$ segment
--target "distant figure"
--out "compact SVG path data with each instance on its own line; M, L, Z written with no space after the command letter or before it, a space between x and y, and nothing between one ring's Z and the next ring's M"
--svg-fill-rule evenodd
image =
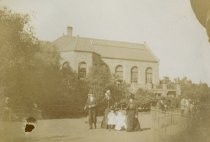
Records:
M180 105L181 113L183 116L184 114L186 101L185 98L182 98L180 103L181 107Z
M160 101L160 106L161 110L166 112L167 105L166 105L162 99Z
M188 99L187 98L186 103L185 114L188 115L190 114L190 101L192 100Z
M190 103L189 110L190 115L193 116L195 112L194 108L195 106L194 107L194 103L191 99Z
M96 116L97 118L96 113L96 107L97 103L96 102L96 98L92 95L94 94L88 94L88 98L84 109L86 110L87 108L88 112L88 117L89 125L89 129L92 129L93 127L93 123L95 128L96 128Z
M109 130L114 129L116 122L116 115L114 111L114 109L112 106L111 109L107 116L108 118L108 123L107 121L108 127Z
M140 124L138 118L138 108L136 102L134 102L134 94L131 94L129 100L127 104L127 131L129 132L136 131L140 130Z

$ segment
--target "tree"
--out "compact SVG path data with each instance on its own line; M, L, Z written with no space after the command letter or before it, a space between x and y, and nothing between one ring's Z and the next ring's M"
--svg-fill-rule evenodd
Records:
M149 106L155 103L156 103L156 101L155 94L153 92L146 90L142 89L138 89L136 93L135 98L137 101L137 102L140 106L149 105Z
M11 97L11 106L15 108L15 105L22 105L30 107L32 103L32 98L27 97L27 100L25 99L31 92L28 87L30 80L28 80L29 76L29 71L33 69L33 58L35 54L39 49L38 43L36 39L32 34L28 25L28 16L13 13L5 9L0 11L0 32L1 30L0 37L0 62L1 66L0 70L1 74L0 78L1 82L1 86L4 90L4 94L9 97ZM25 102L23 105L23 99Z
M99 109L98 107L99 114L103 113L105 107L107 107L106 101L104 99L105 95L104 97L106 91L109 90L111 91L111 104L109 105L114 105L115 102L119 102L125 98L128 93L128 86L125 82L121 81L120 82L118 81L116 76L112 75L108 66L100 57L101 56L94 56L93 60L93 64L87 77L87 82L89 86L90 93L93 93L96 97L99 103Z
M96 96L97 100L100 100L104 98L104 94L106 90L107 88L108 90L108 84L110 84L111 76L111 74L109 68L104 61L103 62L99 56L94 56L93 59L93 65L90 69L89 74L87 76L87 81L89 85L90 93L92 93Z
M10 102L9 104L13 112L19 112L30 113L33 109L35 103L42 107L47 101L52 100L61 91L60 88L61 88L59 84L61 84L59 66L59 59L60 57L56 49L46 42L41 42L34 37L33 33L29 24L28 25L29 18L27 15L23 15L14 13L6 9L2 9L4 10L0 10L0 62L1 65L0 70L1 74L0 75L0 87L3 91L2 95L10 98Z

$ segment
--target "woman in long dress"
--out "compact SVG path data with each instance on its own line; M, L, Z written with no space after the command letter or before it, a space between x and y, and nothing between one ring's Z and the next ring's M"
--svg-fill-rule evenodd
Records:
M134 100L134 95L131 95L127 104L127 129L125 129L129 132L136 131L140 130L140 124L138 118L138 108L136 102Z
M104 115L103 119L101 123L101 128L105 128L108 129L108 123L107 125L108 121L108 117L107 119L108 115L109 111L110 113L110 106L111 98L111 94L110 90L108 90L105 92L105 96L104 99L107 103L107 108L105 108Z

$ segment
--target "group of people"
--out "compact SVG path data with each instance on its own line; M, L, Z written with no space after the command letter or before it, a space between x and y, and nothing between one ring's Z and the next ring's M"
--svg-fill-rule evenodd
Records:
M180 105L180 111L182 116L187 116L194 115L194 114L197 110L196 104L195 101L192 100L185 97L183 97L178 104L177 109ZM163 99L162 99L157 103L160 109L165 112L167 111L167 108L168 110L170 106L167 105L166 102L165 103Z
M180 106L181 110L181 114L183 115L187 115L190 114L190 115L194 113L196 110L194 101L191 100L186 98L182 98L180 103L181 107Z
M140 125L138 118L138 110L137 105L134 99L134 95L132 93L130 96L126 104L126 107L124 108L119 108L116 106L112 106L110 105L111 95L110 90L107 90L105 94L105 99L107 102L107 108L105 109L103 119L101 123L101 128L103 128L111 130L125 130L129 132L141 130ZM93 125L95 129L96 127L97 118L96 111L97 105L98 105L96 100L93 94L88 94L88 98L85 106L84 109L88 111L88 115L89 129L93 129Z

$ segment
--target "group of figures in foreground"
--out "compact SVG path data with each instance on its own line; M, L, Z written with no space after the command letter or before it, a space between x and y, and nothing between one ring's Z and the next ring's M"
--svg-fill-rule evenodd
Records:
M118 130L125 130L129 132L141 130L140 125L138 118L138 110L136 102L134 100L134 95L131 94L126 104L126 107L124 108L119 108L112 106L111 107L109 103L111 98L110 91L111 90L107 90L105 94L105 97L107 101L108 105L108 107L104 110L104 114L103 119L101 123L101 128L103 128L111 130L113 129ZM88 115L89 129L92 129L93 127L96 128L96 124L97 118L96 114L97 104L96 100L93 94L88 94L88 97L87 102L84 109L85 109L88 111Z

